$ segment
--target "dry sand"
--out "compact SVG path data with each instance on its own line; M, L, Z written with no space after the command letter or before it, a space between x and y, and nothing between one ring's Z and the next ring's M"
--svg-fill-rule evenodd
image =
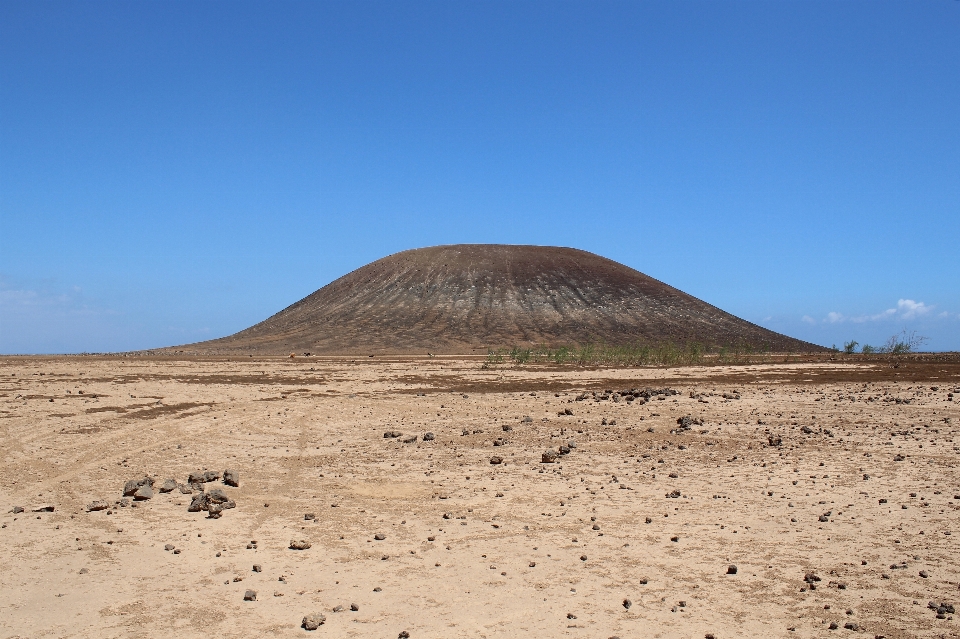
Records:
M959 365L824 362L674 369L482 368L480 359L210 359L70 357L0 359L0 637L397 637L404 630L412 637L806 637L819 636L959 637L960 617L937 618L928 601L960 605L958 432ZM211 482L237 502L218 519L186 511L191 497L176 490L130 506L118 506L125 481L146 476L185 482L192 470L238 471L238 489ZM645 403L594 399L593 392L650 387L680 391ZM573 439L577 447L553 464L540 464L542 452ZM301 618L316 611L327 618L314 633L300 628ZM407 443L382 436L388 430L437 439ZM704 422L681 434L670 433L687 414ZM94 500L108 501L110 510L85 511ZM289 550L292 539L312 542L308 550ZM810 589L805 573L820 577Z

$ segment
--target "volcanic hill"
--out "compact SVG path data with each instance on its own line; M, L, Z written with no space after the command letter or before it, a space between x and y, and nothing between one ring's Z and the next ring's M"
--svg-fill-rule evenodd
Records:
M307 352L318 354L411 353L475 353L497 348L529 345L570 346L602 342L610 345L700 342L711 347L743 345L779 352L819 351L823 348L769 330L736 317L631 268L589 252L568 248L512 245L448 245L404 251L370 263L342 277L260 323L228 337L176 348L181 352L283 354Z

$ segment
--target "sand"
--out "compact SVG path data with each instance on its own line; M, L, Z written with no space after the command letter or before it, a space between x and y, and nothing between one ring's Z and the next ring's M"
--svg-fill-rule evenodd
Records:
M612 369L482 366L483 359L381 358L212 359L67 357L0 359L0 637L399 637L623 637L960 637L960 619L946 612L940 620L927 602L960 605L958 426L960 415L960 365L830 361L701 367ZM217 520L186 509L192 497L177 490L126 506L118 505L125 481L147 476L184 482L193 470L239 472L239 488L211 481L237 503ZM593 398L596 392L648 388L678 391L632 402ZM552 464L541 464L541 453L573 440L576 447ZM304 615L325 614L325 624L311 633L300 627ZM703 423L677 434L677 419L688 415ZM414 444L382 435L393 430L418 437ZM86 512L94 500L107 501L109 510ZM307 540L311 548L291 551L290 540Z

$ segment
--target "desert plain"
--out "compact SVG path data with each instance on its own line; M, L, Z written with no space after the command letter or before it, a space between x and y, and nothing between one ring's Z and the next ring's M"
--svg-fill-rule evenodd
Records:
M498 364L471 357L5 357L0 360L0 637L585 637L960 637L960 471L960 359L954 356L856 357L769 357L735 365L623 368ZM220 490L235 504L216 517L187 509L201 491ZM148 500L123 495L126 482L152 478ZM308 614L324 621L315 631L301 627ZM224 470L232 470L239 486L224 484ZM212 481L187 481L205 470ZM547 449L559 455L544 464Z

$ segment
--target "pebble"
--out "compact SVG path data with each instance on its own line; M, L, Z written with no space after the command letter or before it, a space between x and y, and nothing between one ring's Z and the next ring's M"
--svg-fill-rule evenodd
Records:
M243 601L256 601L257 597L256 591L250 590L246 590L243 597Z
M312 545L309 541L305 540L291 540L289 544L289 548L295 550L302 550L309 549Z

